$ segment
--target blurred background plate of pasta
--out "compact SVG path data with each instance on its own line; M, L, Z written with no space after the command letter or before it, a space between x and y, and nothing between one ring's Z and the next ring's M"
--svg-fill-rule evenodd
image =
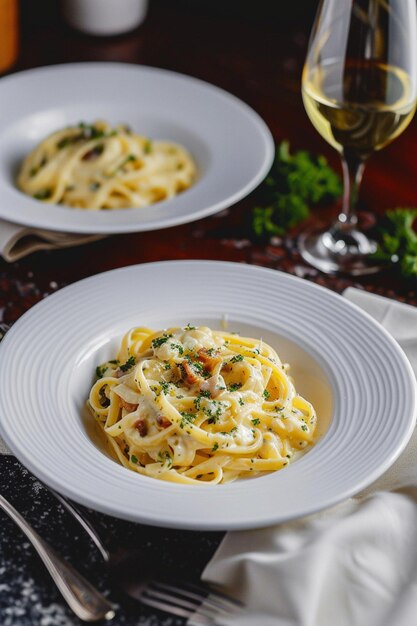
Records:
M168 527L215 530L253 528L294 519L329 507L360 491L382 474L400 456L414 428L416 404L415 378L407 358L392 337L368 315L341 296L307 281L277 271L241 264L207 261L175 261L146 264L119 269L88 278L65 288L34 306L17 321L1 342L0 398L1 434L20 461L44 482L76 501L106 513L134 521ZM226 484L178 484L133 471L114 460L86 408L86 400L96 379L96 366L114 359L122 345L118 367L98 373L120 389L128 380L117 372L128 373L131 365L122 341L127 329L138 327L159 329L159 333L142 332L141 341L147 336L144 354L153 356L147 345L154 347L165 364L174 365L174 331L160 330L194 325L220 330L227 324L227 333L256 338L268 344L289 367L299 395L311 402L317 412L315 442L306 454L281 469L250 478L243 477ZM129 404L141 402L125 387L122 399ZM237 400L235 381L222 376ZM222 445L224 433L210 434L210 439ZM274 387L268 386L264 399L274 398ZM192 357L189 367L180 359L184 371L195 367ZM161 392L158 401L167 402Z
M274 144L270 131L259 115L241 100L219 88L194 78L161 69L117 63L82 63L40 68L19 73L3 78L0 85L0 217L24 225L71 233L105 234L154 230L197 220L230 206L250 193L268 174L274 155ZM156 184L150 189L134 187L134 176L144 163L153 167L160 155L172 158L173 145L177 151L175 165L181 175L167 184L166 167L156 169ZM88 186L89 194L81 193L69 174L75 170L75 180ZM91 175L92 166L104 162L99 181ZM114 180L119 184L121 172L128 185L116 185L106 197L106 191ZM68 156L64 169L64 176L59 177L55 165ZM91 143L90 147L79 141L81 130ZM121 128L129 129L131 136L122 133ZM46 154L38 152L40 143Z

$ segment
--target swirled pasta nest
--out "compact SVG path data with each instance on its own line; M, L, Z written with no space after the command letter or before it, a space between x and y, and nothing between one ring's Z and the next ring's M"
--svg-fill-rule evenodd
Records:
M150 477L186 484L226 483L242 477L248 477L282 469L314 443L316 414L311 404L297 393L288 372L288 365L282 363L274 350L263 341L202 327L184 327L155 332L147 328L134 328L125 335L116 358L98 366L96 373L97 377L89 395L88 406L106 437L113 454L125 467Z
M117 209L133 207L144 207L172 197L189 188L196 180L196 166L194 160L184 147L167 141L154 141L134 133L125 124L113 127L102 120L89 125L81 123L75 126L56 131L40 143L23 161L17 180L18 187L28 195L48 203L61 204L82 209Z

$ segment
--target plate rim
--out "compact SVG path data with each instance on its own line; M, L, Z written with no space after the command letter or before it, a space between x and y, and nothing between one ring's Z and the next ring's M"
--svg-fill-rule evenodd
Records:
M239 530L264 527L276 523L282 523L315 513L345 500L369 485L386 471L400 455L406 446L414 429L417 408L415 376L409 360L402 349L390 333L365 311L336 292L301 278L271 269L252 265L243 265L250 271L279 275L280 279L307 284L310 288L319 292L325 292L330 297L343 302L343 306L354 309L369 320L371 324L383 334L402 362L409 379L411 396L410 404L414 407L407 419L408 427L404 432L401 442L378 465L374 471L353 484L350 489L346 489L340 494L307 508L300 515L287 517L277 516L254 522L239 521L225 525L209 519L206 524L199 524L197 528L194 521L180 523L161 520L154 513L153 518L138 518L137 514L131 515L121 514L105 504L101 505L77 494L73 487L63 489L62 483L55 481L55 477L40 469L16 446L12 436L6 430L0 415L0 433L15 455L26 467L47 484L64 493L78 502L107 514L136 522L164 527L214 531L221 530ZM81 283L87 283L101 277L121 272L135 272L141 268L172 265L177 266L193 265L235 267L241 269L243 264L232 262L188 259L180 260L152 262L113 269L82 279L63 288L36 304L23 314L6 334L0 345L0 356L4 348L18 331L24 317L26 322L32 312L48 305L53 297L65 291L68 292Z
M91 61L86 62L60 63L36 67L15 72L4 77L0 83L0 94L11 83L23 80L28 76L52 73L58 71L93 71L98 68L107 68L111 70L123 70L143 72L152 75L167 76L180 79L202 87L220 96L249 115L259 135L259 139L264 148L264 158L257 171L245 185L226 198L213 204L209 204L198 211L193 211L191 215L176 216L175 213L163 219L154 219L144 223L140 222L140 208L127 208L126 211L135 211L139 217L136 221L116 224L77 224L76 219L66 222L62 225L49 222L48 216L42 217L41 212L33 212L33 218L28 219L18 213L11 215L4 211L0 204L0 218L11 221L23 226L46 229L55 232L65 232L75 234L95 235L101 234L105 235L138 232L147 232L164 228L170 228L202 219L232 206L247 196L262 182L272 166L275 153L275 143L270 129L259 113L242 99L225 89L200 78L173 70L146 65L126 62ZM25 204L29 199L21 191L21 199ZM61 211L60 205L47 205ZM3 126L0 119L0 131Z

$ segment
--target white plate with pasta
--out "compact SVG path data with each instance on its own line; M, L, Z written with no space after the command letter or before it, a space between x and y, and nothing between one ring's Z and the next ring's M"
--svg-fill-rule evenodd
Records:
M40 68L14 74L1 80L0 91L0 217L18 223L52 230L79 233L116 233L152 230L176 225L205 217L233 204L248 194L262 181L272 164L274 144L270 131L257 113L238 98L214 86L194 78L161 69L117 63L84 63Z
M15 324L1 344L0 399L0 432L16 456L43 481L80 503L112 515L144 523L193 529L238 529L260 527L293 519L326 508L356 493L381 475L397 458L410 438L415 420L416 397L414 376L408 361L396 342L364 312L334 293L303 280L271 270L229 262L177 261L140 265L108 272L71 285L36 305Z

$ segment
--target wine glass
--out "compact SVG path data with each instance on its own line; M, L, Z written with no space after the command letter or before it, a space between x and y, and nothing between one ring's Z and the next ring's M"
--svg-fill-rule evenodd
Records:
M378 272L379 266L371 257L377 244L358 228L355 203L366 160L375 151L381 149L403 132L414 115L417 95L417 21L416 0L321 0L311 36L302 78L302 93L305 109L313 125L326 141L341 154L344 189L342 211L326 233L312 230L301 235L299 241L300 253L307 262L326 273L344 272L353 276Z

